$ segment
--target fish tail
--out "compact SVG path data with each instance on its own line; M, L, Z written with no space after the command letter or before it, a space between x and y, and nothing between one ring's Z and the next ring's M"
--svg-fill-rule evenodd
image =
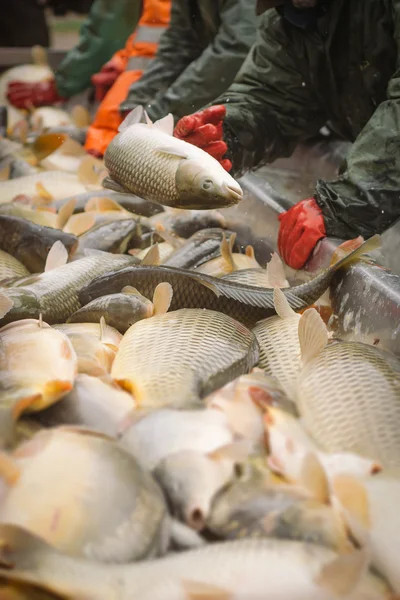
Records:
M373 251L381 246L381 241L380 236L377 234L360 244L359 247L353 250L348 254L335 262L331 265L331 269L335 271L345 266L347 267L353 264L359 260L363 254ZM349 244L346 241L345 244ZM347 248L350 246L346 246Z

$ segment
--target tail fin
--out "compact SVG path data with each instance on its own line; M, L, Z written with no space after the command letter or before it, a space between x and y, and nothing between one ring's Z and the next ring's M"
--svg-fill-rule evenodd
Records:
M335 271L345 266L347 267L353 264L358 261L363 254L373 251L381 246L381 241L380 236L377 234L362 243L359 247L353 250L346 256L341 258L332 264L330 268ZM352 240L351 243L346 242L338 248L343 248L345 243L346 244L345 248L352 247ZM335 252L336 256L341 256L337 249Z

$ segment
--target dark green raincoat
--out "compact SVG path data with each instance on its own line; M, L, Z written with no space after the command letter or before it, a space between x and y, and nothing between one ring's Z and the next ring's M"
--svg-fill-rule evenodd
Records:
M56 84L59 94L64 97L69 97L81 92L90 86L90 77L99 71L104 64L112 57L115 52L123 48L129 36L135 30L141 14L141 0L95 0L88 16L81 28L79 44L69 52L59 67L56 73Z
M318 19L316 29L303 29L292 24L273 8L262 15L256 43L232 86L212 104L226 104L225 137L236 174L272 161L278 157L289 156L298 142L314 135L327 121L343 137L354 142L341 175L334 181L317 183L315 197L323 212L328 235L351 239L360 234L366 237L384 230L400 216L400 0L331 0L326 15Z
M153 120L163 117L170 112L177 118L196 110L222 93L232 82L255 40L257 24L256 9L256 0L172 0L170 26L161 39L156 57L143 76L131 86L127 99L121 106L121 112L130 110L139 104L144 106Z

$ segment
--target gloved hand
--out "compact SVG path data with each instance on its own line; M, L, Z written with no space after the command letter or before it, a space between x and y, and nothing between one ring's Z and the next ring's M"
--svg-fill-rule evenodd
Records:
M103 65L99 73L94 74L91 78L91 82L95 87L95 96L97 101L101 101L114 83L123 70L120 62L112 59Z
M181 118L176 125L174 132L174 136L198 147L202 149L218 160L225 170L230 171L232 167L231 161L223 158L227 151L227 145L223 139L223 120L226 114L226 109L224 105L216 105L190 115Z
M321 209L317 204L314 198L309 198L298 203L286 212L279 215L280 225L278 240L278 249L284 261L291 267L295 269L301 269L309 258L318 241L326 236L325 225Z
M7 97L11 104L17 108L24 109L32 106L37 107L47 105L51 105L64 100L58 93L56 86L55 79L45 81L36 83L28 83L20 81L11 81L8 86Z

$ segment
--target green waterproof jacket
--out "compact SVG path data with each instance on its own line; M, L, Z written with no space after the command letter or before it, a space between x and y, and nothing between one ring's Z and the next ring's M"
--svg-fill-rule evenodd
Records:
M141 0L95 0L88 16L81 28L79 42L77 46L70 51L60 65L55 76L57 89L60 95L66 98L81 92L90 86L90 77L100 70L103 65L110 59L115 52L123 48L129 36L135 29L140 18L142 6Z
M127 99L121 106L121 111L127 111L139 104L144 105L152 119L158 119L170 112L177 118L196 110L212 100L230 86L255 40L257 24L256 9L256 0L172 0L170 26L161 38L157 54L153 62L141 78L131 86Z
M317 183L315 197L323 212L328 235L346 238L362 235L366 237L384 230L400 216L400 0L331 0L327 14L319 19L316 29L304 30L287 21L273 8L262 15L256 43L231 88L212 104L226 104L227 110L224 133L236 174L272 161L278 157L290 155L298 142L316 134L324 123L329 122L340 135L354 142L340 176L334 181Z

